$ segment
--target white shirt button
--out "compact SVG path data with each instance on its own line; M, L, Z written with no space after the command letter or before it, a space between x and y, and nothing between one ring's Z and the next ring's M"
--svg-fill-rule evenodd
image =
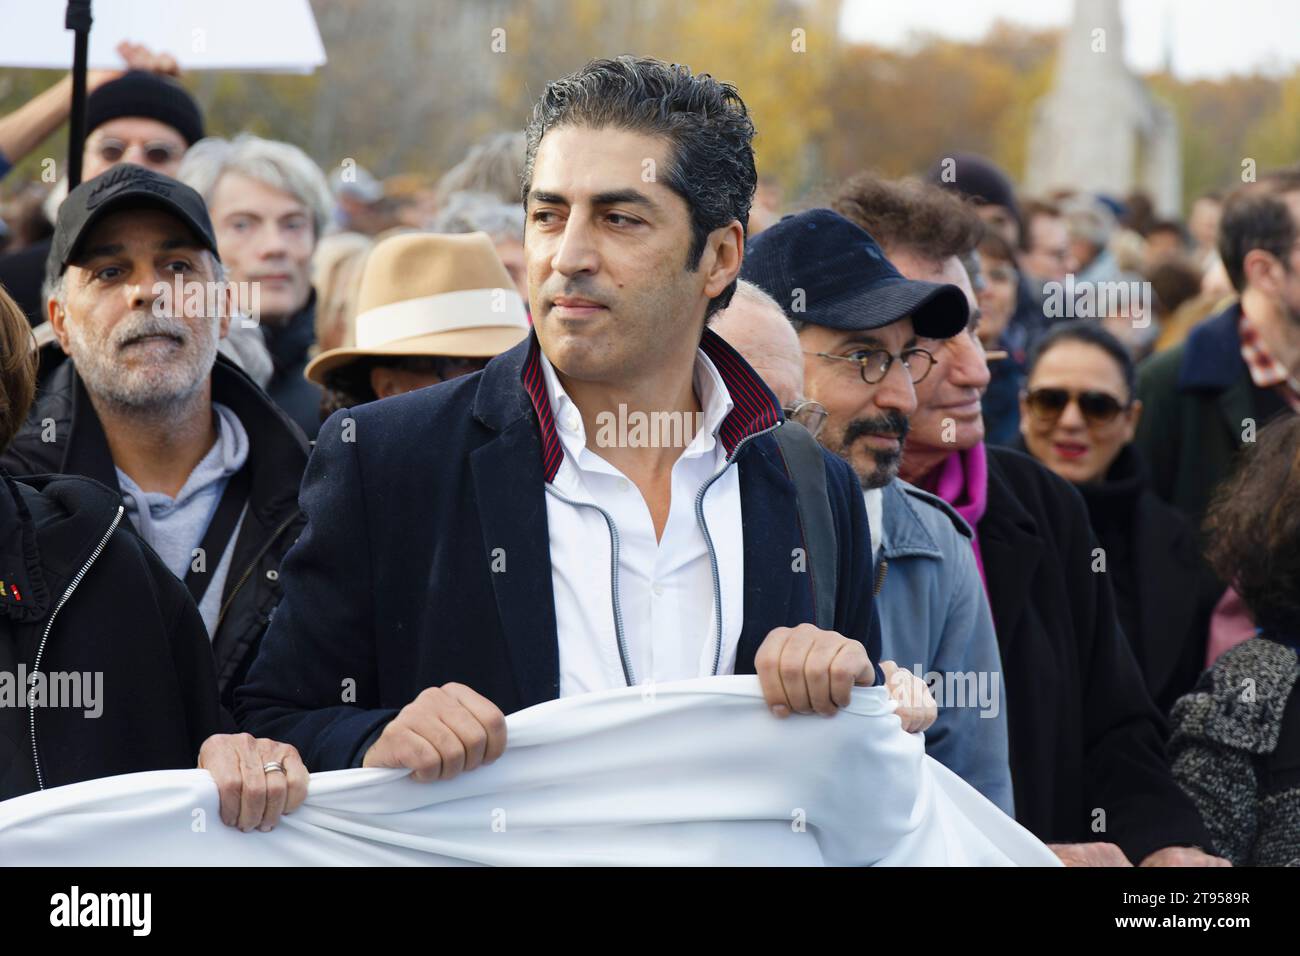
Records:
M664 586L656 582L652 587L653 594L657 597L661 597L664 592Z
M575 411L569 410L564 417L563 424L566 429L571 432L577 432L580 422L579 414Z
M618 490L625 492L629 490L630 486L630 482L625 478L619 478L617 484Z

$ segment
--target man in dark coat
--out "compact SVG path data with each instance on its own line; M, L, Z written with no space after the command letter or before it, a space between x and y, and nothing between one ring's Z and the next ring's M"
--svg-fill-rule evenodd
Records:
M861 492L849 465L809 444L809 475L825 479L834 544L801 528L793 480L777 441L782 408L756 374L705 322L731 298L743 254L745 222L754 189L753 126L734 88L659 61L624 57L598 61L547 87L529 129L526 245L534 326L531 337L474 374L333 415L322 427L301 491L308 526L283 567L285 595L236 707L246 727L298 742L313 767L401 766L423 779L450 776L496 758L505 748L505 713L562 696L646 682L728 673L757 673L772 713L837 713L854 683L873 684L880 640L869 588L835 587L822 616L804 548L834 556L840 582L859 582L871 571L871 544ZM699 421L693 435L654 443L611 429L622 408Z
M94 481L79 477L44 476L22 484L0 471L0 800L85 780L136 772L199 766L210 771L219 790L222 821L242 829L269 828L306 798L307 772L294 748L271 740L224 733L211 655L201 620L184 586L128 525L119 496ZM35 362L28 360L29 326L12 298L0 289L0 450L4 451L26 415L34 390Z
M234 688L243 680L279 597L278 564L304 524L295 499L308 451L305 437L242 371L215 352L219 331L216 318L170 318L150 313L159 303L149 285L183 267L187 281L216 279L215 243L201 199L186 186L136 166L123 165L75 189L60 211L52 273L61 279L51 304L51 320L69 357L46 380L27 423L0 461L15 476L55 473L87 475L124 496L128 519L189 587L211 636L223 704L231 707ZM170 242L171 253L161 265L150 242Z
M1240 188L1226 199L1219 232L1220 256L1241 300L1195 328L1182 344L1150 358L1140 370L1138 394L1145 410L1135 439L1149 468L1153 491L1199 525L1217 486L1230 474L1238 450L1272 418L1300 411L1300 324L1300 169L1291 168Z

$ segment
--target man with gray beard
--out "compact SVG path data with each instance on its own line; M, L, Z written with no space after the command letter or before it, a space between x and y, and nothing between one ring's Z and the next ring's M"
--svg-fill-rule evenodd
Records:
M124 163L74 189L61 208L47 268L52 293L47 303L50 324L68 358L51 376L26 424L1 462L14 475L57 473L91 476L120 494L130 523L188 588L212 640L223 703L227 705L252 660L279 596L278 566L303 524L295 497L309 451L304 435L253 381L216 351L228 331L236 297L225 280L206 206L194 190L151 170Z
M970 527L946 502L897 478L910 417L917 405L914 384L928 375L934 357L919 346L918 336L944 340L965 329L970 309L957 286L904 279L867 232L830 210L816 209L785 218L750 241L740 275L767 293L797 331L797 344L773 333L754 341L759 324L751 319L737 347L753 365L750 353L790 350L789 362L765 361L780 368L802 359L800 391L824 407L828 417L817 438L852 466L863 488L875 554L873 587L882 629L882 656L926 680L939 705L938 718L926 734L926 750L1009 815L1014 815L1001 663L992 618L970 547Z

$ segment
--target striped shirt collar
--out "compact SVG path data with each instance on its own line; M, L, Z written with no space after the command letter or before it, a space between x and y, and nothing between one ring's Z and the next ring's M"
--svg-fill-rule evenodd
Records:
M711 329L705 328L699 350L710 361L720 377L733 407L718 426L717 435L729 458L744 439L778 424L783 419L780 405L761 379L736 351ZM543 469L546 482L553 481L563 459L564 453L546 383L540 347L534 332L529 341L529 350L522 367L521 380L537 416L542 444Z

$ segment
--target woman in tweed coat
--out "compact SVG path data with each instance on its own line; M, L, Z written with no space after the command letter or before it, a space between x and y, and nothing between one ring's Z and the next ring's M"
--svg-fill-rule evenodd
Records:
M1261 430L1255 447L1248 446L1236 473L1221 489L1206 519L1210 540L1207 557L1222 579L1233 581L1258 626L1257 636L1228 651L1173 708L1170 750L1176 779L1197 805L1220 853L1236 865L1300 865L1300 537L1300 416L1289 416Z

